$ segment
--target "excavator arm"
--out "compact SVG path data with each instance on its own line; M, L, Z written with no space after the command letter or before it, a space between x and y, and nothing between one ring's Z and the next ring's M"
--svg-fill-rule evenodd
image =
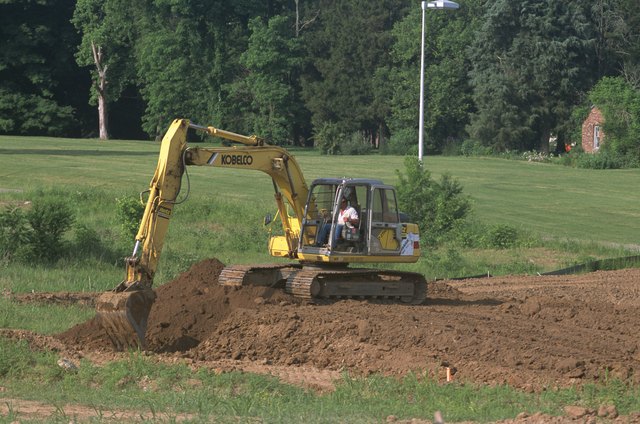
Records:
M117 348L122 349L135 346L145 348L144 341L148 317L156 295L151 288L174 207L178 199L186 167L191 165L256 170L264 172L272 178L277 206L281 217L284 233L276 243L270 243L272 254L295 258L304 214L308 188L301 170L295 159L284 148L269 145L256 136L246 136L210 127L196 125L185 119L178 119L173 122L163 138L157 166L149 187L146 206L135 241L132 255L126 259L126 277L115 289L100 296L97 303L97 318ZM222 147L188 147L187 142L187 132L189 128L241 144L240 146ZM293 211L293 216L289 215L287 202Z

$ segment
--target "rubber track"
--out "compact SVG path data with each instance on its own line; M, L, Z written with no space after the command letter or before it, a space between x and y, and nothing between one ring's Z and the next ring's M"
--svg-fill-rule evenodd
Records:
M284 280L290 273L299 269L301 265L293 264L261 264L259 265L235 265L224 268L219 277L219 284L229 286L257 285L272 286L276 285L279 280Z
M417 273L396 271L369 269L365 268L332 270L309 268L303 268L298 265L286 264L267 264L265 265L237 265L224 268L219 277L219 284L230 286L256 285L273 286L286 280L285 291L299 298L308 299L339 299L344 298L367 299L398 299L404 303L415 304L420 304L426 299L427 283L423 275Z
M423 275L416 273L396 271L365 269L349 269L337 271L317 270L305 270L292 274L286 282L286 291L297 297L311 299L353 298L360 299L400 299L403 303L420 304L426 299L427 284Z

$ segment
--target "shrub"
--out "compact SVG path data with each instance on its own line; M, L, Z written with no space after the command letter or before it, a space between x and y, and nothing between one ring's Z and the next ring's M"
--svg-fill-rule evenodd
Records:
M488 231L488 227L484 224L472 219L471 220L467 219L462 225L457 226L451 233L451 239L464 248L474 248L483 247L485 243L486 235Z
M382 152L383 154L402 155L417 155L418 151L417 140L417 131L414 129L404 129L393 132L388 142L383 146Z
M471 208L470 200L462 194L462 187L458 181L446 174L442 176L440 182L434 181L428 171L423 168L416 157L407 157L405 161L406 171L406 176L397 171L399 179L398 190L398 198L401 209L412 217L420 227L422 240L428 245L435 246L451 231L463 223Z
M54 261L63 255L66 247L63 240L63 236L71 227L75 219L72 210L64 201L45 199L34 203L31 209L25 213L18 208L6 209L0 216L0 251L4 258L22 260L29 262L36 261Z
M340 153L340 142L346 138L344 133L340 130L338 124L327 122L322 125L316 132L314 136L315 146L319 148L322 154L332 155L336 155Z
M492 227L487 234L487 243L488 247L496 248L501 249L505 249L510 248L515 246L518 240L518 233L517 229L511 226L502 224Z
M625 159L621 156L615 153L604 151L600 151L600 152L593 154L584 153L576 157L576 165L578 168L595 169L619 169L625 167Z
M0 215L0 257L6 259L10 259L14 257L22 247L28 245L30 234L30 230L26 216L20 208L16 207L7 207Z
M99 234L94 229L90 228L84 224L79 224L75 229L75 236L74 243L75 249L80 255L84 256L88 255L99 256L103 253L104 249Z
M457 156L461 155L462 145L458 140L452 139L447 139L447 140L442 148L442 155L445 156Z
M489 156L493 154L493 151L491 147L485 146L479 141L468 139L463 142L460 148L460 153L465 156Z
M29 253L33 259L38 258L48 261L52 261L60 257L64 251L63 234L71 228L75 219L73 212L67 204L60 200L43 200L38 202L34 202L32 209L26 214L28 222L31 228L29 239L29 245L31 249Z
M368 139L358 132L352 134L352 136L343 142L340 147L340 153L347 155L363 155L370 154L372 150L372 146Z
M145 206L139 201L141 200L132 197L116 198L116 212L120 225L122 236L127 240L133 239L137 234L144 211Z

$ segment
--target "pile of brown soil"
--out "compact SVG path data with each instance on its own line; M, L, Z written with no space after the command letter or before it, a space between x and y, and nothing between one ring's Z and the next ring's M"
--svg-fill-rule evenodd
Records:
M344 370L358 374L378 373L401 375L413 371L443 379L446 367L460 380L491 384L504 383L531 390L600 380L609 375L637 383L640 375L640 346L637 338L640 270L636 269L571 276L505 277L430 283L427 302L419 306L350 300L313 304L296 299L280 290L263 287L222 287L216 282L223 265L214 258L197 264L174 280L156 289L158 297L151 311L147 335L148 349L159 355L179 355L194 362L233 361L271 366L294 367L302 366L331 371ZM112 350L109 340L93 319L57 336L64 344L86 350Z

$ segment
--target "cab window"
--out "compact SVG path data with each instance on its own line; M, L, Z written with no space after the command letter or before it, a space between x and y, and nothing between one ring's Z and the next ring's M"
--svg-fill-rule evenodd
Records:
M372 208L373 216L373 221L382 222L399 223L395 193L392 189L376 188L374 191Z

